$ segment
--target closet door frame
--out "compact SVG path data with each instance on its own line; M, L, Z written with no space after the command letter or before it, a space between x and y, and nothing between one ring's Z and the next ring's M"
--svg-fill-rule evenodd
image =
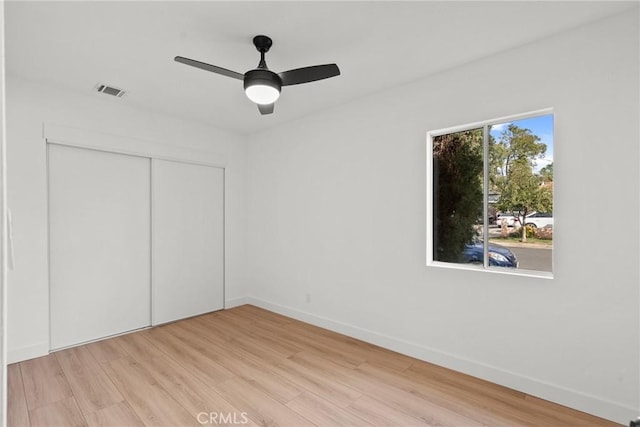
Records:
M151 284L150 296L151 311L150 326L154 318L153 296L154 290L154 279L153 272L154 268L153 239L154 220L153 215L154 202L153 197L153 160L163 160L217 168L222 169L222 203L223 207L222 218L222 291L223 296L222 309L226 309L226 183L226 156L220 154L187 149L160 147L154 146L156 143L130 138L53 124L43 123L43 132L44 148L47 153L49 144L145 158L150 160L152 168L150 199L150 208L151 238L150 242L151 254L150 272ZM46 167L47 187L47 249L49 260L51 251L51 232L49 220L49 162L47 157ZM48 347L51 352L51 297L50 293L51 279L51 264L48 260L47 289L48 294L49 342ZM108 337L100 337L92 341L98 341Z

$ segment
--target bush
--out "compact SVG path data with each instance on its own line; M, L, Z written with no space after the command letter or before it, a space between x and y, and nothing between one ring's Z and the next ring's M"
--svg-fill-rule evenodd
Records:
M542 240L553 240L553 227L547 227L537 228L530 226L526 226L526 234L527 238L536 238ZM521 238L522 234L522 230L520 226L509 233L509 237L516 238Z
M526 237L529 238L536 237L536 230L535 228L530 226L526 226ZM509 235L509 237L521 237L522 235L522 229L523 228L519 227L513 230Z
M537 228L535 231L535 237L542 240L552 240L553 238L553 228L551 227L543 227L541 228Z

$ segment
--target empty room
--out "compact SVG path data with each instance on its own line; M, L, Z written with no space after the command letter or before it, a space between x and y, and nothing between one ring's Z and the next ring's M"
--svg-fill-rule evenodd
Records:
M640 426L640 27L640 2L631 1L4 1L0 6L3 27L2 122L2 365L2 423L9 426L267 425L272 426Z

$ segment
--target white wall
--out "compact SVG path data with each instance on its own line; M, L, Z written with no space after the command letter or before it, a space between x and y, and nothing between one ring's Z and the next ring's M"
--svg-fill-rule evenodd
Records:
M6 308L7 304L6 297L6 152L5 129L5 60L4 13L5 5L3 0L0 4L0 426L5 426L7 421L7 378L6 380L7 368L6 364L7 358L7 333L6 316L7 312Z
M240 136L202 125L127 107L126 98L118 99L96 94L74 94L28 82L14 76L7 76L8 203L13 215L15 267L8 276L8 359L12 362L47 354L49 347L49 320L47 242L47 198L46 149L43 137L43 123L50 134L69 135L75 140L87 134L100 140L98 145L133 151L226 163L225 181L226 213L226 297L231 299L245 295L243 272L245 261L245 212L246 140ZM65 127L80 128L76 133ZM89 139L86 144L97 144Z
M248 274L251 302L595 414L625 423L640 413L638 288L639 232L637 217L639 206L639 52L638 15L631 13L584 27L439 74L251 137L249 142L248 179ZM425 267L425 139L426 131L545 108L555 108L555 263L554 280Z

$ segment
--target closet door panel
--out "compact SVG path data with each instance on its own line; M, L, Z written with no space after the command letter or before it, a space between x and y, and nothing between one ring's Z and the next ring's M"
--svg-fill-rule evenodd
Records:
M224 250L223 217L224 210L223 195L223 169L200 165L153 159L153 324L159 324L224 308Z
M150 159L64 146L49 144L49 192L51 348L56 349L148 326L151 320L150 288L151 284L151 260Z

